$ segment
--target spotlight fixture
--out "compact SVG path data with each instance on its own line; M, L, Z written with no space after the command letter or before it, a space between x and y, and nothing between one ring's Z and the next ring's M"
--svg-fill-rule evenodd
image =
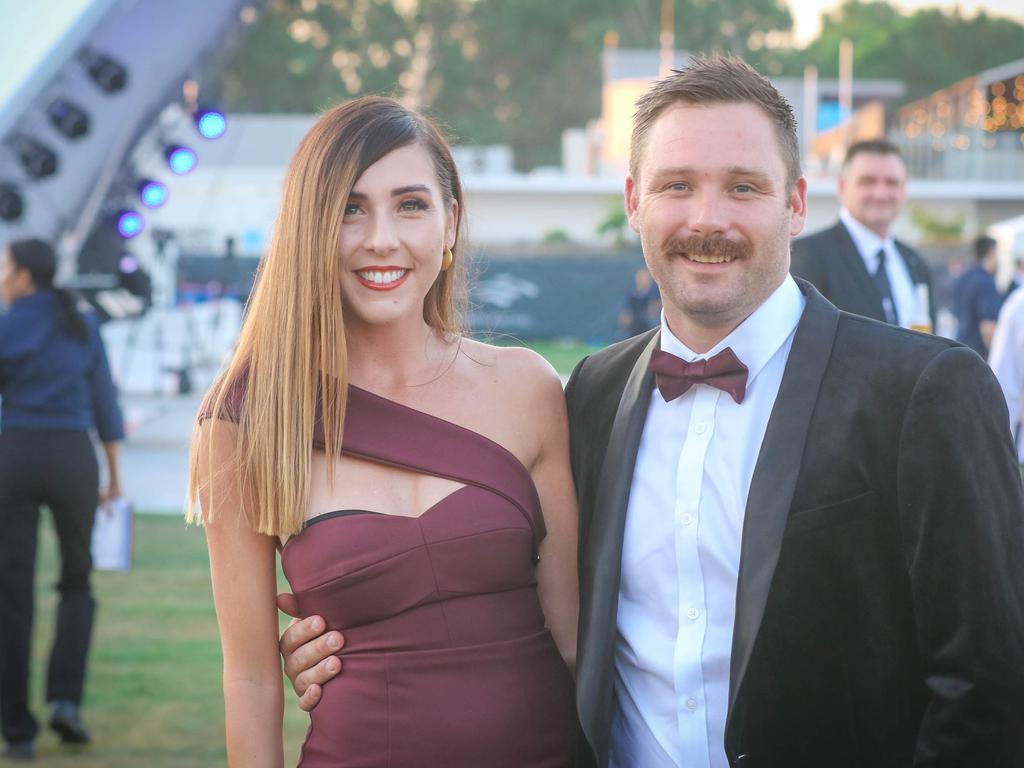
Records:
M46 111L52 125L67 138L73 140L88 134L90 120L87 113L81 107L66 99L57 99L49 105Z
M141 233L144 227L144 221L142 215L135 210L127 209L121 209L116 216L116 224L118 233L125 239L130 239Z
M24 209L24 201L22 196L14 185L8 184L0 184L0 220L11 222L17 221L22 216Z
M227 125L225 115L217 109L200 107L194 114L194 119L197 130L203 138L210 139L216 139L221 137L225 133Z
M109 94L117 93L126 87L128 79L127 71L124 65L109 56L90 49L84 49L80 55L80 60L90 77L99 88Z
M169 167L174 174L183 175L189 173L194 169L197 163L197 157L195 152L191 149L187 147L179 145L167 145L164 150L164 154Z
M143 179L138 182L137 188L139 197L143 205L148 208L159 208L167 201L168 195L168 191L167 186L160 182L150 179Z
M57 172L59 163L55 152L43 144L24 135L17 134L11 138L11 147L17 155L25 171L31 178L40 179L51 176Z
M152 284L150 276L142 267L137 257L126 251L120 256L117 266L117 284L120 289L143 301L145 307L151 306L152 297Z
M139 268L139 263L137 258L131 253L124 253L120 258L118 264L118 270L123 275L129 275L135 273Z

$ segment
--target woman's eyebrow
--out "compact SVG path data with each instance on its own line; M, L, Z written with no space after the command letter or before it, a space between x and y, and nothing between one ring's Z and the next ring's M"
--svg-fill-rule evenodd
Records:
M393 189L390 195L394 197L415 192L430 194L430 187L424 184L418 184L414 185L409 185ZM349 193L349 198L356 199L366 199L367 194L354 189Z

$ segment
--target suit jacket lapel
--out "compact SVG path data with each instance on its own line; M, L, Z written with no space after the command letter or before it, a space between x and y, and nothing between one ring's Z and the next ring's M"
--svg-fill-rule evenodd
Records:
M879 320L886 321L880 292L872 276L868 271L852 237L843 223L839 222L835 226L835 235L839 252L848 269L853 276L858 290L870 301L875 311L871 316Z
M930 284L929 274L925 266L917 254L898 241L895 241L896 248L906 265L912 281L915 285L921 283Z
M839 317L839 311L805 281L796 280L807 297L807 304L797 328L780 387L759 453L748 494L743 531L731 660L729 703L730 717L748 664L764 611L800 469L809 426L825 371L829 362Z
M586 635L586 659L581 659L578 684L578 708L583 729L596 754L599 765L607 765L614 676L614 650L624 528L633 472L653 387L653 376L649 368L651 353L660 346L660 332L653 335L634 365L621 396L608 440L587 541L582 543L587 552L587 572L581 574L581 581L590 585L589 607L582 630Z

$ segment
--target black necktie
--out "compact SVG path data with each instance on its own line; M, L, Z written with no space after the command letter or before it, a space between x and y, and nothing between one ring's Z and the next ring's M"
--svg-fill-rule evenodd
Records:
M878 265L873 277L880 294L886 321L891 324L898 324L898 320L895 309L893 297L889 280L885 269L886 257L886 252L884 248L880 248L877 255Z

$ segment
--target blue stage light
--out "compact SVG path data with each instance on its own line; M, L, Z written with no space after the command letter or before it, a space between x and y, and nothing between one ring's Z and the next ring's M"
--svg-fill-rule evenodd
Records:
M218 110L206 108L201 108L195 114L195 124L200 135L207 139L216 139L221 137L225 133L227 125L225 115Z
M121 274L128 275L132 274L138 271L140 265L136 257L129 253L124 253L119 260L118 267Z
M189 173L194 169L197 163L197 157L195 152L190 148L179 145L171 145L165 148L165 157L170 168L175 174L182 175Z
M168 198L168 189L163 183L150 179L144 179L138 183L138 192L141 202L148 208L158 208L164 204Z
M124 209L119 211L117 215L117 229L122 238L129 239L139 234L144 229L144 220L141 214L136 211L128 209Z

